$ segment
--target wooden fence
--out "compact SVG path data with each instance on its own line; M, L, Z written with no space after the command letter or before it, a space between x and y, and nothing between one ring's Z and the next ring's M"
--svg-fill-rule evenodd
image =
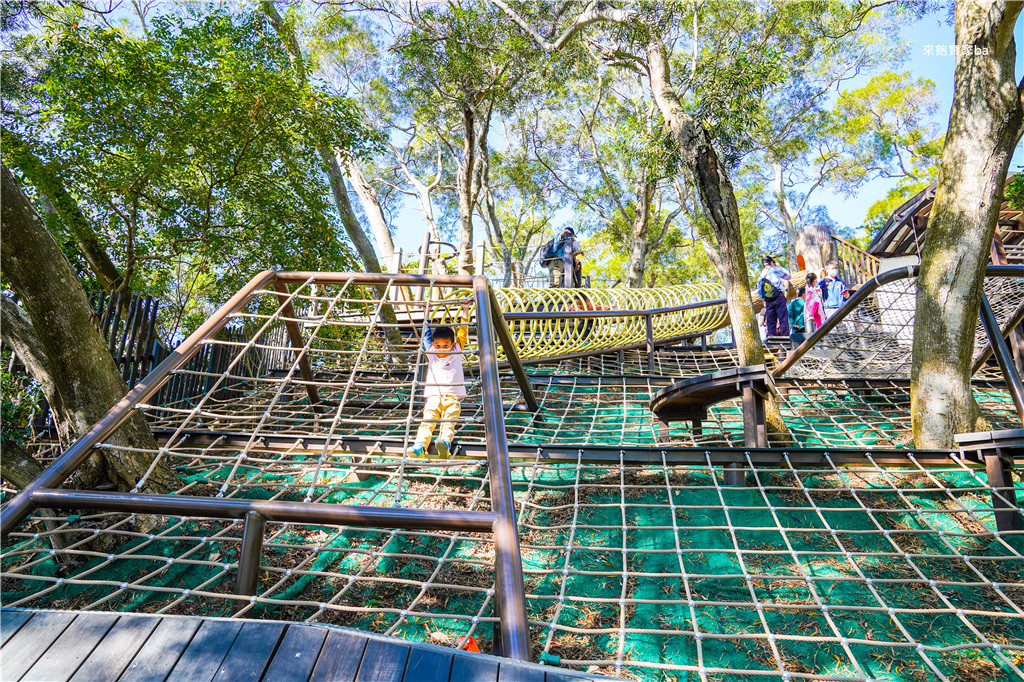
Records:
M217 340L225 343L206 344L180 369L175 371L150 403L158 406L185 402L211 391L219 378L230 368L230 375L224 378L211 396L213 400L223 399L242 387L249 378L267 375L276 368L287 366L288 342L284 325L278 325L261 336L260 345L276 346L282 350L255 347L246 350L235 364L230 366L240 349L229 344L243 344L251 338L245 329L224 328L217 335ZM150 296L142 297L126 292L118 292L109 295L105 293L90 296L90 303L95 313L102 335L127 387L136 385L173 351L173 347L157 334L157 320L160 301ZM44 398L32 421L35 429L47 428L51 423L49 408ZM26 373L25 367L14 359L9 369L13 373Z

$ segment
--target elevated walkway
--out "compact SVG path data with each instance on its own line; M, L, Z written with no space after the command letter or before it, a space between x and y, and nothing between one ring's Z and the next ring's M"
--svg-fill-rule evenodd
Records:
M284 682L571 682L606 679L488 655L377 635L331 625L286 623L278 621L95 612L3 609L0 614L3 647L0 651L0 678L8 682L25 681L62 682L158 680L194 682L253 680Z

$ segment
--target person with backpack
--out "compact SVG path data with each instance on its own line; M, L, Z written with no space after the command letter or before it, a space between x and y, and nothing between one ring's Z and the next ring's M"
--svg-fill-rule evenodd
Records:
M564 263L567 257L573 264L573 287L580 287L582 279L582 264L578 258L584 254L581 244L576 238L573 228L566 226L557 237L549 241L542 250L540 261L541 266L549 269L549 281L552 288L564 287Z
M767 332L767 336L790 336L790 328L786 292L788 280L792 277L788 270L777 265L771 255L765 255L762 260L763 269L757 281L757 293L764 303Z

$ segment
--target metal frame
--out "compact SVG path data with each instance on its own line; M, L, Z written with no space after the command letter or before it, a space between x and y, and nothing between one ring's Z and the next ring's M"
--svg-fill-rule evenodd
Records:
M408 529L426 529L493 533L495 548L495 607L500 625L494 639L501 654L515 660L530 660L529 631L525 605L525 596L498 371L495 332L500 339L530 409L540 409L507 328L493 303L494 296L485 277L345 273L287 272L266 271L255 276L139 384L0 511L0 538L4 538L36 508L83 509L169 515L185 514L245 520L236 587L239 598L247 600L254 593L266 520ZM259 291L272 284L278 297L303 379L310 383L312 376L297 323L289 313L288 283L304 283L313 280L323 283L346 283L394 286L454 286L474 289L478 324L479 358L492 506L492 513L402 509L323 504L56 489L87 459L97 444L114 432L136 408L157 392L173 371L183 366L225 323ZM321 401L314 388L306 383L313 406Z

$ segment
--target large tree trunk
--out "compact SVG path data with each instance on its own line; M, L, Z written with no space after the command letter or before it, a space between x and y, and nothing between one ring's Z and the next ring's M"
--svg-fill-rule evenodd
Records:
M774 192L777 205L782 223L787 236L787 248L786 255L789 267L793 271L797 271L796 247L798 231L795 224L792 211L785 193L783 170L782 164L778 161L774 161L773 168L775 177Z
M68 262L7 167L3 165L0 204L4 236L0 243L0 262L6 277L20 298L34 330L49 370L50 379L60 395L68 434L80 435L101 418L128 390L96 326L84 291ZM95 453L81 471L83 485L97 485L106 477L125 490L134 488L152 464L157 446L142 415L136 411L107 441L113 445L140 449L149 452L124 452L117 447ZM177 480L165 461L160 460L143 487L155 492L165 493L176 489Z
M51 163L44 163L31 149L28 143L23 138L4 127L2 133L4 151L14 165L50 203L69 232L99 283L106 290L112 292L125 287L125 279L100 242L93 226L76 201L67 190L58 172Z
M346 160L343 166L345 173L360 199L377 242L383 260L390 267L393 262L395 249L390 230L383 212L376 190L362 172L361 168L355 160Z
M491 247L496 249L501 253L504 271L502 286L506 287L511 286L513 275L513 254L506 243L490 184L490 176L489 151L487 139L489 128L490 109L480 119L480 125L476 135L477 152L476 157L476 185L482 195L483 201L481 212ZM484 264L479 264L480 274L484 273L483 268Z
M324 164L334 201L343 225L363 264L366 273L382 273L379 259L352 209L338 156L334 150L322 144L317 144L317 150ZM260 9L268 18L284 45L297 76L302 80L308 80L306 65L293 26L285 22L271 1L265 0L260 3ZM405 363L405 355L402 350L403 342L397 326L397 319L392 307L386 305L381 308L381 317L384 324L384 333L392 350L399 362ZM374 287L377 298L385 298L386 287Z
M660 38L654 37L646 45L651 89L657 105L673 133L684 163L694 182L707 223L698 226L698 234L723 283L739 364L743 366L764 364L765 357L753 309L738 207L732 185L704 127L692 118L683 108L671 83L667 50ZM791 438L775 399L770 396L766 403L766 416L770 434L784 438Z
M1014 72L1015 52L1013 29L1022 7L1021 2L957 2L955 11L956 55L953 102L938 179L935 201L922 254L922 267L918 278L911 383L911 407L914 443L917 448L952 448L955 433L975 430L979 418L970 383L975 330L978 320L984 273L1003 196L1006 173L1014 149L1021 137L1023 84L1017 85Z
M464 140L462 165L459 169L457 186L460 216L459 267L459 275L473 275L473 217L474 203L473 181L475 166L474 156L475 156L474 114L470 105L464 105L462 109L462 120Z
M627 280L627 286L631 288L643 288L647 255L649 248L649 241L648 237L650 218L650 210L656 186L655 182L646 182L640 188L631 227L631 247Z
M650 67L650 83L656 103L669 125L681 152L683 160L696 185L700 202L708 224L701 236L710 252L718 255L713 259L723 283L740 363L745 366L764 363L764 354L752 306L738 207L731 182L714 149L706 130L687 113L680 103L671 83L667 51L662 41L656 38L649 42L646 51Z

